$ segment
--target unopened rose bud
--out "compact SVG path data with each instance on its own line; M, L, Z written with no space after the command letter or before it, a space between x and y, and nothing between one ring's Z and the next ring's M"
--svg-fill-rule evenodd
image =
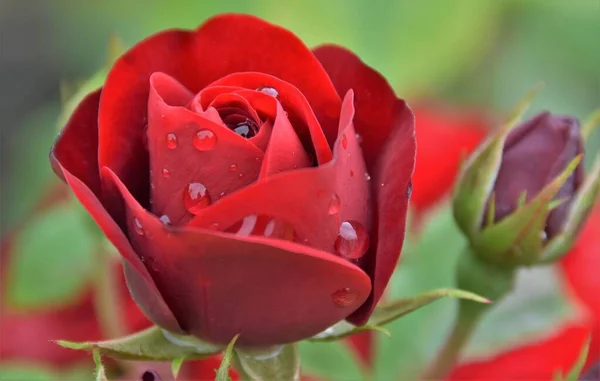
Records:
M520 203L528 202L535 198L550 182L561 174L572 160L584 151L578 120L572 117L552 115L548 112L543 112L512 130L505 140L500 167L492 192L495 205L494 221L499 221L511 214L518 208ZM554 199L564 201L549 213L544 230L547 238L552 238L561 231L563 225L574 194L581 187L584 178L583 163L580 162L574 171L562 186Z
M582 159L584 148L579 122L573 117L552 115L548 112L544 112L521 124L507 126L481 146L469 159L464 166L456 186L453 203L455 218L459 226L469 239L473 252L486 261L507 266L532 265L553 260L567 252L597 197L600 187L600 161L588 176L584 176Z

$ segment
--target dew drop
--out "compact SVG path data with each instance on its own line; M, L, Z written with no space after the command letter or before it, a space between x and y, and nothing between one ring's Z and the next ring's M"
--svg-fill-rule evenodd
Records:
M134 218L133 223L134 221L134 228L135 232L139 235L144 235L144 233L142 225L138 218Z
M370 181L371 180L371 176L366 172L365 171L364 177L366 181Z
M163 215L159 218L161 222L165 225L170 225L171 223L170 219L167 215Z
M342 136L341 144L344 149L346 149L348 145L348 143L347 136L345 135Z
M237 171L237 165L235 164L231 164L229 168L230 171L233 172Z
M265 87L261 87L257 89L257 90L274 97L278 97L278 92L275 88L266 86Z
M221 192L219 196L222 197L224 197L226 193L225 192Z
M171 149L175 149L177 146L177 137L174 133L170 133L166 135L166 144L167 148Z
M356 302L358 298L358 294L350 288L342 288L332 293L332 299L335 304L339 307L347 307L351 306Z
M356 133L356 139L359 144L361 144L363 140L362 136L360 134Z
M266 237L270 237L273 233L275 229L276 222L273 218L273 220L270 220L266 225L264 229L264 236Z
M199 130L196 134L193 139L193 144L196 149L200 151L206 151L212 149L216 143L217 139L214 133L207 129L202 129L204 130Z
M359 259L367 252L369 244L369 237L367 232L363 225L356 221L345 221L340 225L339 234L334 244L334 247L337 253L341 256L347 259Z
M409 199L411 197L413 185L412 184L412 180L408 185L406 192L406 197Z
M211 202L210 197L205 186L203 184L195 182L197 183L190 183L186 189L184 193L184 204L186 208L190 213L194 214L205 208L210 205Z
M163 168L161 172L163 177L164 178L168 178L170 175L170 171L168 169L164 168Z
M254 229L256 225L257 219L257 215L250 215L243 218L241 227L239 229L236 234L242 236L250 236Z
M218 230L220 226L221 225L217 222L213 222L210 226L210 229L214 230Z
M332 194L328 210L328 214L330 215L334 215L338 213L339 213L340 208L341 204L339 197L335 192L334 194Z

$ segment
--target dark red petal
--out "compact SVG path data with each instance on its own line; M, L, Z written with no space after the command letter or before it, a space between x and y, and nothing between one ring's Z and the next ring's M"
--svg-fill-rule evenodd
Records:
M143 129L146 122L150 74L160 71L171 76L195 93L210 83L226 75L237 72L252 71L267 73L293 84L305 95L311 105L319 112L318 116L324 125L335 125L327 121L338 115L340 101L325 71L311 52L293 33L252 16L227 14L214 17L194 31L169 30L150 37L135 46L117 60L107 78L100 105L99 165L111 168L139 200L148 198L148 159L143 146ZM335 134L327 137L333 142Z
M278 94L277 98L282 105L285 111L289 113L289 118L298 135L303 142L311 142L314 148L318 163L323 164L327 162L331 159L331 153L328 141L333 142L337 137L337 120L338 114L333 115L323 122L319 123L320 119L314 115L319 111L318 106L310 103L306 96L298 88L287 82L268 74L253 72L246 73L236 73L229 75L214 82L211 86L237 86L249 89L259 89L262 87L271 87L277 90ZM337 106L332 108L336 113L340 110L339 102Z
M65 168L74 176L79 179L98 197L100 193L100 179L98 165L98 108L101 92L100 88L85 97L79 104L62 130L55 142L50 153L50 158L52 166L57 175L65 180L61 168Z
M369 231L371 227L371 209L369 183L365 177L366 171L352 122L353 112L352 93L345 99L340 120L340 136L334 145L334 158L326 164L316 167L280 173L248 186L201 211L188 225L195 227L208 228L216 224L224 230L250 215L269 216L289 223L294 228L298 242L326 252L335 253L334 243L339 233L340 224L345 221L358 221ZM340 203L339 213L329 213L332 202L338 202L338 198Z
M312 163L304 149L298 137L279 102L277 105L277 115L274 124L269 144L262 163L260 178L264 178L279 173L295 169L310 167Z
M287 241L266 239L261 237L243 237L207 230L165 226L152 214L142 208L110 169L106 168L102 171L109 174L122 193L127 207L128 221L134 247L146 260L159 287L178 318L190 333L214 342L226 343L236 334L241 333L239 344L262 346L296 341L313 335L342 319L361 304L370 292L370 280L362 270L348 262L329 254ZM332 294L348 287L356 296L347 307L340 307L332 300ZM135 219L141 223L137 227Z
M350 321L357 324L365 323L382 294L394 270L401 252L404 236L407 208L411 190L410 180L414 169L416 145L414 135L414 117L406 103L398 99L385 79L378 73L366 65L353 53L340 47L330 45L317 48L314 52L329 74L340 95L352 88L356 95L355 109L356 107L355 127L362 140L362 150L367 168L371 175L374 199L375 211L371 250L377 254L366 256L365 269L373 279L373 293L365 305L351 316Z
M485 137L492 124L481 113L475 110L454 109L434 104L414 108L416 123L415 127L418 146L415 170L413 177L413 190L410 205L420 212L436 204L449 192L455 180L461 161L478 146Z
M177 322L163 300L147 270L132 248L124 233L108 213L93 192L80 180L71 174L67 169L59 167L67 183L75 195L90 214L107 237L123 256L125 265L130 271L125 275L135 275L128 280L130 287L139 287L139 290L132 290L132 294L147 317L155 323L167 329L175 331L181 331Z
M471 380L499 381L514 380L541 381L552 380L560 370L565 376L574 365L590 333L590 328L585 325L577 324L572 324L564 327L550 338L543 341L520 347L490 359L458 366L447 379L456 381ZM597 358L600 348L596 339L590 348L590 355Z
M184 195L190 183L200 183L205 186L212 202L253 182L258 178L263 152L252 143L224 126L209 119L204 114L197 114L186 108L174 106L165 103L159 87L153 86L155 82L163 82L164 74L152 76L149 103L148 141L151 160L152 202L152 211L158 215L167 215L173 224L177 224L191 216L184 205ZM216 140L213 146L206 150L198 150L193 143L199 130L210 130ZM170 149L167 140L170 133L176 137L176 147ZM166 169L168 176L164 175Z

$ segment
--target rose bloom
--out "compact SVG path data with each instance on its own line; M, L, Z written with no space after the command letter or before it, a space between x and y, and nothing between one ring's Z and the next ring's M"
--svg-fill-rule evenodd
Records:
M291 342L312 336L343 319L363 325L382 295L401 252L415 153L413 114L379 74L346 49L329 45L311 51L292 33L251 16L225 15L212 18L195 31L169 30L150 37L126 52L113 66L102 89L88 95L77 108L52 148L51 160L58 175L62 177L122 255L124 271L132 295L148 318L168 331L191 334L213 342L224 343L240 333L239 344L259 346Z

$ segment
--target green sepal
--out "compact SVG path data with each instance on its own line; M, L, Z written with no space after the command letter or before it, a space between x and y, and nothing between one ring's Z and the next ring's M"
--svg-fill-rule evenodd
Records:
M587 218L593 209L595 203L598 199L600 195L600 155L598 155L590 172L587 176L583 184L573 198L569 212L562 232L551 239L544 248L540 262L545 263L553 262L567 253L574 244L581 229L584 225Z
M552 206L552 202L562 186L573 172L581 160L582 156L576 156L566 167L561 174L549 184L530 202L517 209L511 214L495 224L486 227L480 232L471 237L471 245L474 252L486 260L504 266L532 265L538 263L542 255L543 243L542 237L548 215Z
M230 381L229 372L234 354L234 347L239 335L235 335L227 346L225 351L220 365L216 373L215 381Z
M236 348L236 359L241 371L248 380L257 381L267 380L290 381L299 380L300 372L300 357L298 351L297 344L286 344L267 348Z
M108 381L105 370L101 360L101 356L99 350L95 349L93 351L93 358L95 365L96 368L95 373L96 375L95 380L98 381Z
M195 337L178 335L164 330L155 326L130 335L115 339L103 341L87 342L74 342L59 340L55 342L62 347L78 350L92 351L96 350L101 354L121 359L130 360L171 361L185 356L186 359L200 359L220 353L224 347L201 341Z
M176 379L182 366L184 361L185 361L187 356L183 355L177 358L176 358L171 361L171 372L174 378Z
M410 313L433 302L442 298L447 297L474 301L480 303L490 303L489 300L473 293L455 289L442 288L426 292L413 297L403 298L388 302L380 303L375 309L366 325L360 326L355 326L345 321L340 322L317 335L313 336L309 341L331 341L341 339L353 334L368 330L373 330L381 332L391 337L390 333L382 327L382 326Z
M458 225L467 237L471 237L479 231L485 214L486 204L492 192L495 181L501 165L504 143L511 130L517 126L536 95L542 87L540 83L524 97L513 111L505 124L493 136L482 143L474 153L465 161L457 178L453 195L453 209L454 217Z

